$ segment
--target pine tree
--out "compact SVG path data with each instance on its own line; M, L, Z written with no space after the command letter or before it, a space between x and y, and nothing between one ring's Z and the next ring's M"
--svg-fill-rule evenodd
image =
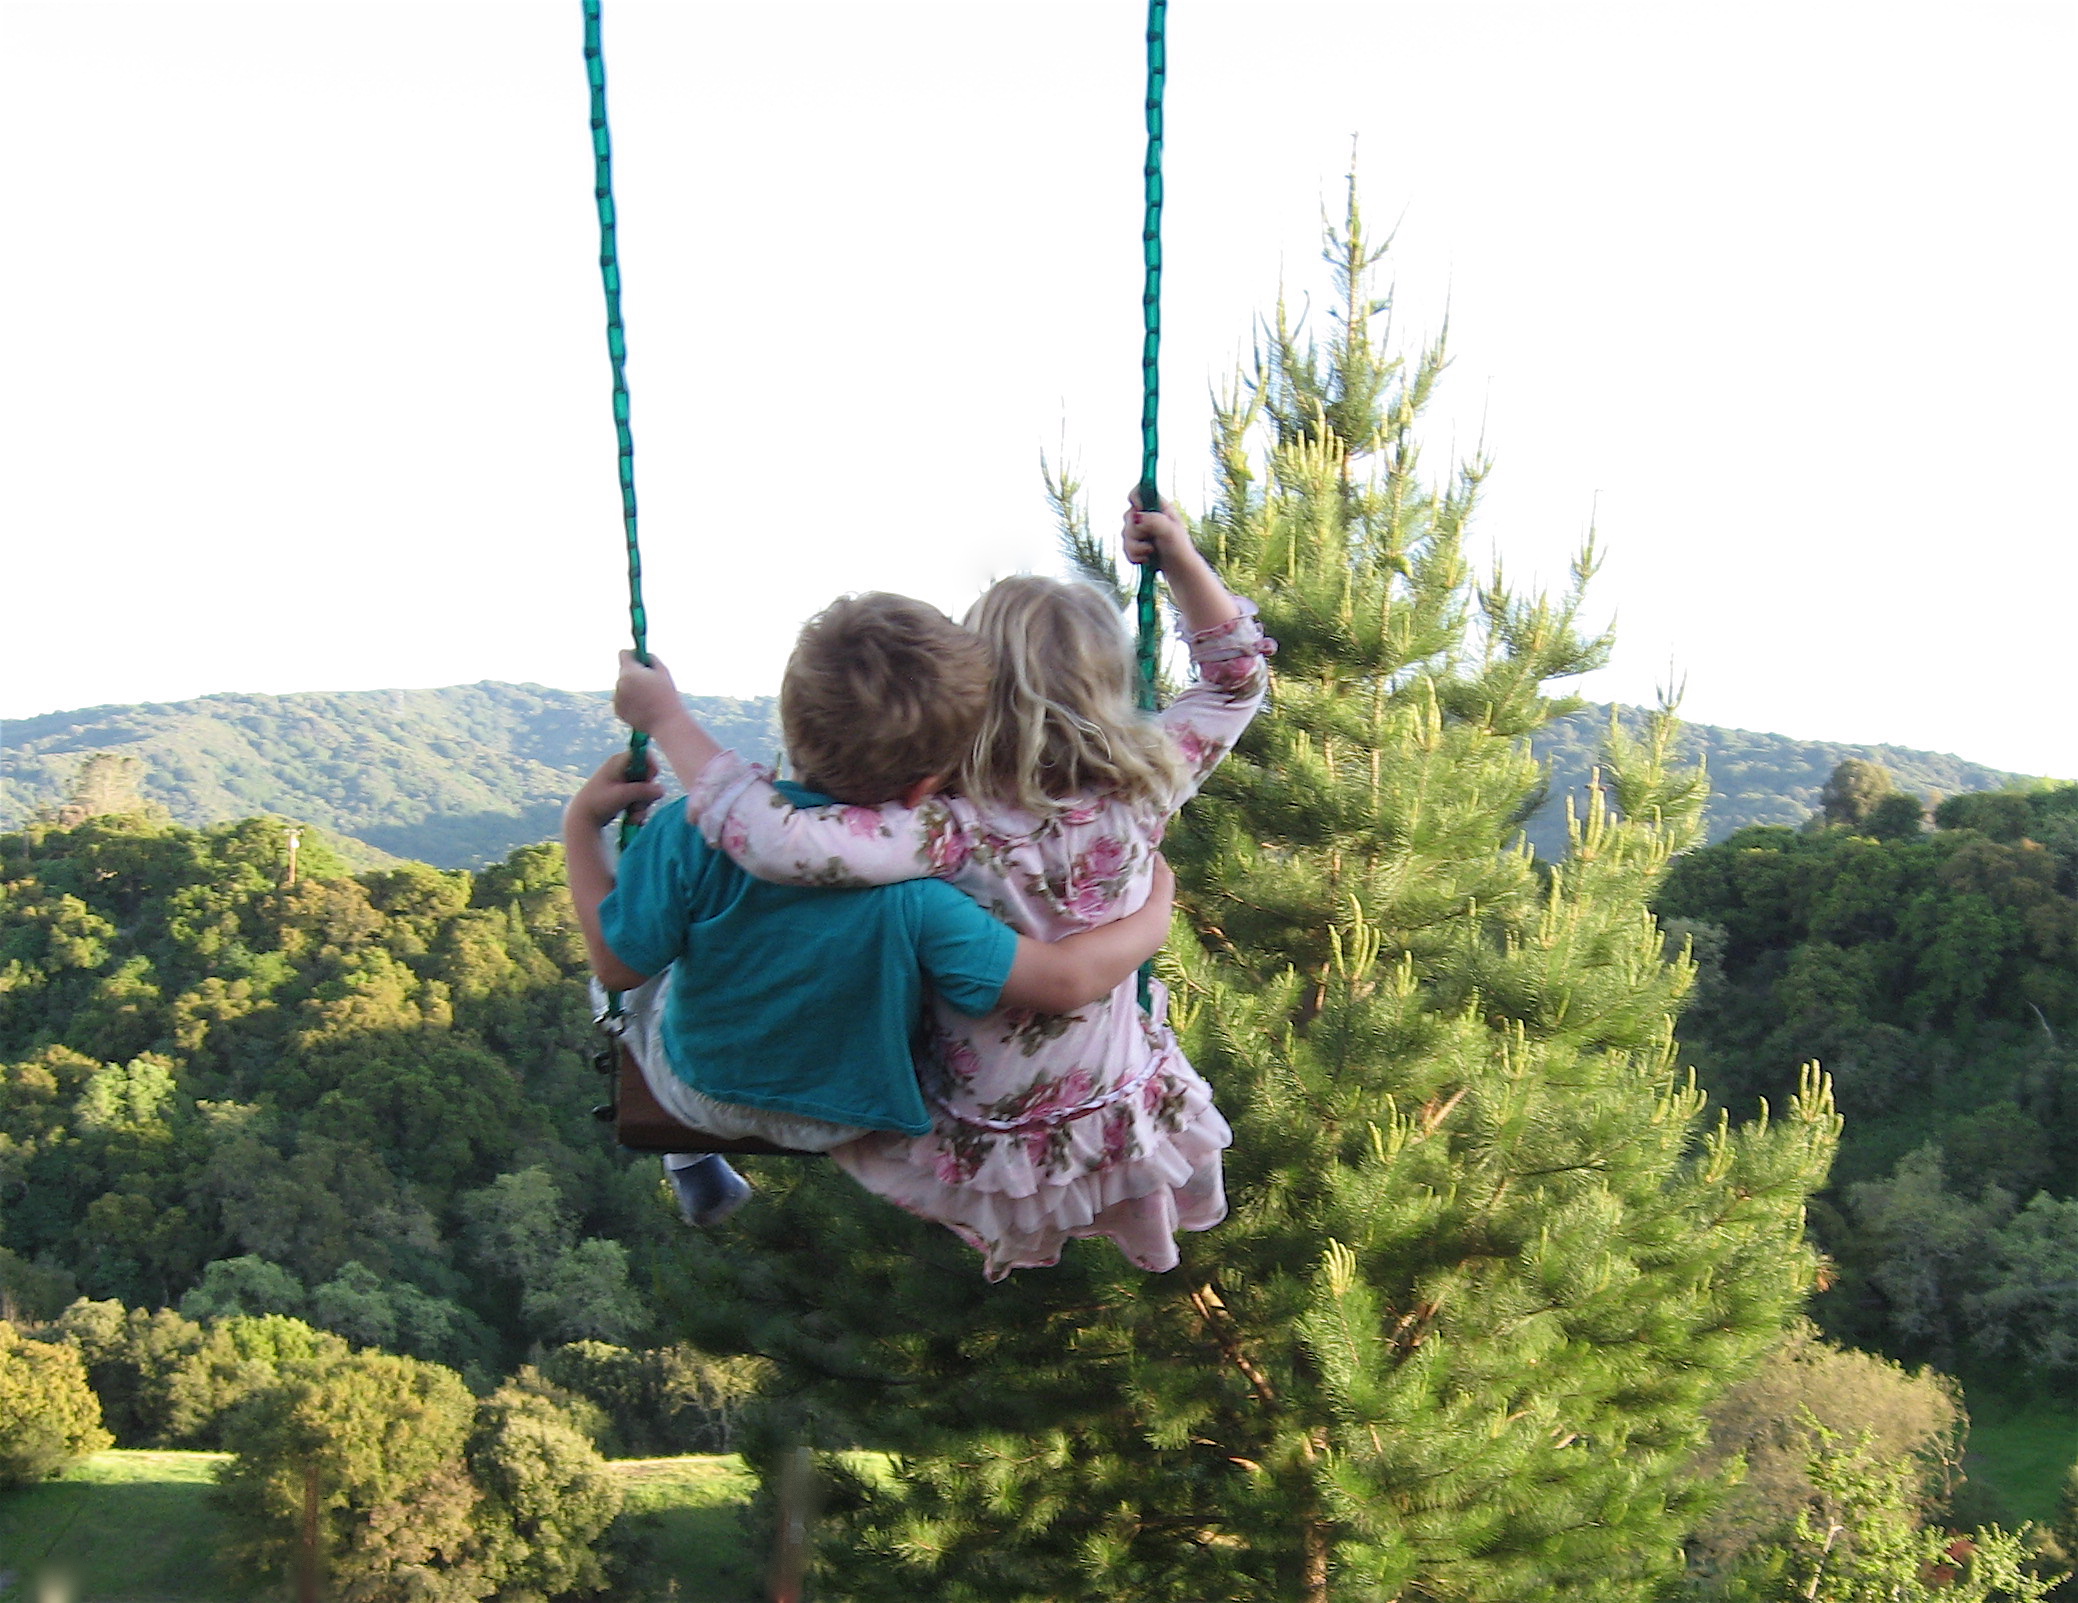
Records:
M1415 426L1446 366L1442 341L1398 361L1353 186L1346 216L1328 238L1340 306L1322 342L1280 310L1214 424L1221 492L1199 527L1201 543L1278 639L1275 703L1170 836L1191 930L1166 957L1179 1031L1235 1127L1228 1223L1188 1242L1178 1270L1150 1278L1097 1242L992 1289L953 1240L849 1191L825 1164L767 1173L733 1240L701 1248L675 1300L695 1339L776 1359L781 1399L752 1458L771 1464L786 1433L895 1453L892 1473L837 1457L820 1558L835 1594L862 1599L1639 1599L1674 1573L1702 1496L1684 1472L1702 1434L1702 1407L1775 1337L1812 1283L1802 1203L1824 1179L1838 1126L1815 1077L1776 1121L1714 1122L1676 1058L1671 1025L1693 971L1666 949L1646 902L1672 854L1695 836L1702 777L1671 767L1671 712L1637 741L1612 728L1604 777L1578 810L1565 862L1536 862L1517 829L1543 788L1525 737L1576 706L1546 688L1601 661L1608 643L1579 624L1591 551L1556 601L1474 573L1463 546L1486 466L1474 461L1434 486L1420 472Z

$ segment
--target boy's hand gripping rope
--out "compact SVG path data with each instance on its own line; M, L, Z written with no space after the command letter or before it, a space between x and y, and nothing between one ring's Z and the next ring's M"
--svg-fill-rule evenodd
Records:
M601 38L601 0L583 0L584 54L590 93L590 124L595 165L595 196L600 234L599 260L607 312L607 340L612 372L612 390L629 591L629 611L634 655L646 666L650 660L646 647L646 613L642 597L629 392L625 375L626 345L620 298L620 272L617 259L617 220L612 190L611 143L607 117L605 71ZM647 734L631 731L627 777L635 781L647 776ZM621 828L621 844L625 848L637 825L625 816Z

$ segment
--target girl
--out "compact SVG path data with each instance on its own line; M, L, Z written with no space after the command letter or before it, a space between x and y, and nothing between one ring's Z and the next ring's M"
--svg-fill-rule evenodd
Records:
M1195 667L1195 683L1154 720L1134 710L1131 644L1111 603L1092 587L1024 576L996 583L966 617L996 657L989 713L951 795L914 805L791 807L761 770L728 752L707 764L688 793L688 809L708 838L760 879L823 886L877 884L928 876L947 878L1020 932L1050 941L1119 918L1142 904L1165 821L1194 793L1264 702L1270 651L1249 605L1229 595L1172 511L1127 513L1124 548L1134 562L1156 561L1168 580ZM1232 1134L1166 1025L1166 991L1154 984L1147 1014L1130 979L1099 1003L1062 1016L1008 1008L976 1020L937 1006L926 1086L934 1127L923 1137L874 1132L829 1154L865 1187L925 1218L945 1223L984 1254L987 1277L1056 1262L1067 1237L1107 1236L1140 1268L1163 1271L1177 1264L1176 1231L1209 1229L1225 1216L1220 1157Z

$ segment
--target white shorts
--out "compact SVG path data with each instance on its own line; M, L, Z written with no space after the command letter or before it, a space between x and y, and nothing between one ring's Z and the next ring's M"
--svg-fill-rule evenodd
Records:
M621 997L624 1039L638 1061L650 1091L665 1112L696 1130L722 1138L754 1137L797 1150L822 1152L873 1132L866 1128L720 1101L693 1088L672 1069L662 1032L669 967ZM595 978L591 985L594 1008L603 1014L606 994Z

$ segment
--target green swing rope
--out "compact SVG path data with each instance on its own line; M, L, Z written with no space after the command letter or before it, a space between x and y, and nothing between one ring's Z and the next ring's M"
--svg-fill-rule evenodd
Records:
M595 165L595 197L600 233L599 262L607 311L607 340L612 372L612 406L615 423L629 593L629 612L634 654L641 663L648 664L646 612L643 601L629 393L625 373L626 345L620 298L621 278L617 255L617 218L612 189L611 142L607 117L605 68L601 38L601 0L583 0L584 54L590 93L590 124ZM640 731L630 731L628 777L633 780L645 775L648 736ZM637 825L624 817L621 828L621 846L626 847Z
M1142 239L1144 260L1142 382L1142 465L1135 500L1142 509L1157 510L1163 505L1157 485L1158 443L1161 255L1160 227L1162 207L1163 94L1166 80L1166 0L1149 0L1146 31L1147 69L1144 103L1147 139L1143 169L1145 206ZM1137 704L1143 712L1153 712L1158 706L1157 679L1160 637L1157 594L1158 566L1152 560L1142 565L1137 591ZM1151 1010L1152 961L1139 968L1136 993L1143 1013Z
M1147 74L1145 105L1147 140L1144 165L1145 207L1142 239L1145 274L1143 293L1144 333L1142 359L1143 402L1141 419L1142 465L1136 500L1143 509L1158 510L1162 504L1157 484L1158 443L1161 253L1163 98L1166 76L1165 31L1167 0L1149 0L1146 34ZM1137 594L1137 626L1138 705L1146 712L1157 707L1156 685L1159 648L1156 564L1149 562L1142 567Z
M625 374L626 341L620 302L620 273L617 255L617 216L612 193L611 142L607 116L600 0L583 0L584 54L590 97L589 116L595 165L595 199L600 231L600 267L607 311L607 341L612 373L612 406L615 423L629 594L629 613L634 653L639 661L648 664L646 612L642 597L630 403ZM647 733L631 729L626 777L637 781L648 774ZM631 808L621 819L618 840L625 852L640 826ZM618 1019L624 1011L620 991L607 992L607 1016Z

